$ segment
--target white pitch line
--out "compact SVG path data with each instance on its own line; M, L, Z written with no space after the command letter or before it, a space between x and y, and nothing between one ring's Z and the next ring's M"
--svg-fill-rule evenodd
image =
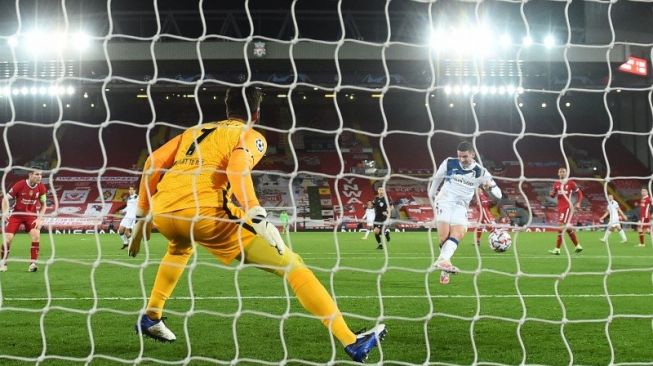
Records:
M484 254L480 256L455 256L454 259L507 259L514 261L515 257L508 254L504 255L500 254ZM519 255L519 260L528 259L545 259L558 260L565 257L549 255L531 255ZM390 254L387 258L392 259L418 260L431 259L430 255L418 256L397 256ZM69 260L96 260L98 256L77 256L73 257L63 256L54 259ZM319 256L314 257L310 255L306 255L299 253L303 259L324 260L330 260L337 259L337 255L329 256ZM649 255L626 255L622 256L612 255L613 259L617 258L632 259L651 259L653 256ZM594 255L573 255L572 258L577 259L608 259L608 256ZM137 261L138 259L134 259L121 255L102 255L99 259L124 259L128 261ZM364 256L351 256L346 253L340 255L340 259L371 259L370 255ZM150 259L155 260L159 260L162 256L155 256L151 255ZM379 259L384 259L384 256L379 256ZM45 261L50 258L44 258Z
M431 298L437 299L476 298L557 298L555 294L531 294L527 295L505 294L492 294L488 295L431 295ZM236 300L240 297L232 296L210 296L208 297L199 296L195 297L172 297L168 300ZM145 300L141 297L98 297L97 300L102 301L128 301ZM560 298L606 298L605 294L571 294L567 295L563 294ZM46 301L49 299L42 297L16 297L5 297L2 301ZM428 297L420 295L384 295L380 298L387 299L424 299ZM241 296L240 299L271 300L282 299L286 299L286 296ZM53 297L49 300L56 301L96 300L92 297ZM380 296L344 295L334 297L337 299L378 299ZM653 293L645 293L639 294L631 293L629 294L611 294L610 297L653 297Z

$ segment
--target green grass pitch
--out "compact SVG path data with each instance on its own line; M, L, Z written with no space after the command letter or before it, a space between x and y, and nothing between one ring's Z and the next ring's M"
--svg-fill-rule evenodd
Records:
M453 276L450 286L439 285L437 273L427 273L437 250L427 232L394 233L386 251L377 250L373 236L361 241L362 233L292 233L290 243L333 294L353 330L372 326L379 318L387 324L389 333L380 351L374 350L368 362L391 364L467 364L480 363L566 365L570 364L653 363L653 251L648 237L646 248L636 248L637 233L629 233L629 244L619 244L615 234L609 247L598 241L601 232L578 233L585 250L581 255L568 254L571 248L558 257L547 253L555 241L555 233L524 233L513 236L513 246L507 253L493 253L484 241L478 249L471 244L472 234L467 234L452 261L467 273ZM140 310L144 307L160 259L165 249L165 239L158 234L138 258L129 258L115 235L60 235L43 237L39 272L27 273L28 237L21 234L14 239L8 273L0 273L0 365L64 365L189 364L193 365L240 364L319 364L347 362L349 358L317 320L309 317L279 278L255 268L224 267L200 247L166 306L167 324L179 337L175 344L163 344L136 336L133 329Z

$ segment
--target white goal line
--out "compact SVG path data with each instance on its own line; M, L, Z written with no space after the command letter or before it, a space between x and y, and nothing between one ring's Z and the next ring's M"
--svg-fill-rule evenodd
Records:
M431 295L430 298L437 299L474 298L555 298L606 298L606 294L524 294L520 295L514 294L480 294L478 295ZM37 297L5 297L3 301L45 301L49 300L56 301L102 300L107 301L142 301L144 297ZM169 300L235 300L242 299L265 300L286 299L291 296L194 296L192 297L184 296L178 297L170 297ZM428 298L428 296L418 295L384 295L380 296L376 295L337 295L336 299L379 299L379 297L383 299L421 299ZM610 294L609 297L653 297L653 293L627 293L625 294Z

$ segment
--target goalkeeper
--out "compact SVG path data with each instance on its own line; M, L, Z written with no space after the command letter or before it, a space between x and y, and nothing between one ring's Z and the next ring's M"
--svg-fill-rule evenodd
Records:
M145 314L143 314L135 327L140 334L165 342L176 341L176 336L161 320L165 302L171 295L193 251L193 242L200 244L226 265L235 259L252 264L286 279L299 301L307 311L316 316L345 347L345 351L353 360L361 362L386 334L385 326L381 323L369 331L357 335L351 331L330 295L297 253L286 247L276 227L267 221L265 209L261 207L254 191L251 171L267 151L266 139L250 126L258 120L262 93L258 89L251 87L244 90L248 107L246 107L242 88L228 89L225 101L228 119L220 122L208 123L190 128L152 153L145 164L140 187L136 224L129 249L129 256L136 256L139 251L142 238L148 239L152 222L169 241L167 251L159 267ZM242 207L236 206L230 198L233 194ZM251 124L245 122L251 114Z

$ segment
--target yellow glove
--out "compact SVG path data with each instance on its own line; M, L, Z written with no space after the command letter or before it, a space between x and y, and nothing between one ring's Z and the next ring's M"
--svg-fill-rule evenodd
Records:
M153 224L152 225L151 217L148 213L139 208L136 213L136 223L133 228L131 237L129 242L128 253L130 257L135 257L139 253L143 236L145 239L146 243L150 240L151 232Z

